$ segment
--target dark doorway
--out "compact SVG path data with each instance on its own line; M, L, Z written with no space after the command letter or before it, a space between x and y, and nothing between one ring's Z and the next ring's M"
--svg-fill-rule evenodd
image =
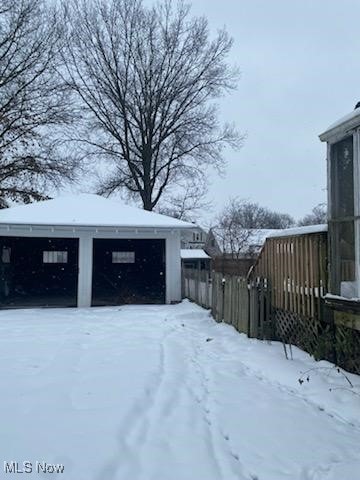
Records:
M1 308L22 307L47 307L66 306L73 307L77 306L78 260L78 239L56 238L0 237L0 304Z
M93 250L93 277L92 306L131 304L160 304L165 303L165 240L156 239L152 240L124 239L94 239Z

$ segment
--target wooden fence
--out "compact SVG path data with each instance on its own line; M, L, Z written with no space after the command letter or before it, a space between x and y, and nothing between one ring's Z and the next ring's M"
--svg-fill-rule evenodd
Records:
M214 317L219 322L223 321L234 326L238 331L258 339L273 339L296 345L313 355L317 359L327 359L350 371L360 374L360 332L336 323L331 312L325 308L323 298L327 290L327 232L318 232L297 235L274 237L267 239L254 265L250 270L246 278L234 275L224 275L218 272L184 271L184 295L199 304L211 309Z
M327 290L327 240L326 231L308 234L269 238L266 241L255 264L250 271L248 279L266 278L271 286L271 299L273 307L311 318L316 318L320 319L322 310L321 306L322 298Z
M213 317L219 322L224 322L232 325L240 332L256 338L269 338L269 331L270 307L270 300L269 293L264 282L258 279L249 283L245 277L230 275L223 275L216 271L209 272L192 269L183 269L184 296L192 300L202 306L211 309Z
M208 308L212 308L212 281L210 272L206 270L200 270L192 268L183 268L182 276L183 286L183 296L190 299L199 305Z
M327 286L327 238L326 231L308 234L269 238L266 241L255 263L251 268L247 276L229 275L214 271L210 272L186 268L183 273L184 295L200 305L211 309L215 319L234 325L238 330L252 337L269 338L274 335L275 323L272 312L287 312L298 317L319 321L323 321L323 299ZM293 328L293 317L282 321L286 331Z

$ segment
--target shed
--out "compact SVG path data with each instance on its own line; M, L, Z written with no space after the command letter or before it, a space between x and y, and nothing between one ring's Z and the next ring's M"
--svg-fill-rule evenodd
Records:
M180 238L182 229L193 228L193 224L125 205L119 202L90 194L80 194L0 210L0 306L4 308L34 306L75 306L82 307L136 303L173 303L181 300L181 277Z
M182 265L186 268L190 268L202 270L210 270L210 265L211 257L202 249L181 249L181 255Z

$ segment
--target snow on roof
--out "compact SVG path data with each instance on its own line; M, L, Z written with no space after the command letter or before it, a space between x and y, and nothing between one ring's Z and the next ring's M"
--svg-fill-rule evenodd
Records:
M77 194L15 207L0 210L0 224L52 225L90 226L133 227L174 228L194 228L193 224L185 222L163 215L128 206L118 201L107 199L98 195L90 194Z
M276 237L276 234L283 230L275 229L254 229L251 234L248 241L249 245L256 245L260 246L261 245L265 242L266 238L274 234Z
M208 259L210 258L203 249L181 249L181 258L184 259Z
M327 232L328 228L327 224L320 224L318 225L312 225L293 228L290 228L282 230L276 230L267 237L278 237L293 236L307 234L316 233Z
M348 114L342 117L334 123L329 126L320 136L321 141L322 140L326 140L333 132L338 130L341 126L348 124L360 124L360 108L357 108Z

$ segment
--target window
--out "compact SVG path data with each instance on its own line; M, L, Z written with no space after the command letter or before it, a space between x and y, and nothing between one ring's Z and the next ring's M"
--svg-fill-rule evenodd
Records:
M356 218L355 209L355 204L356 192L359 187L354 180L355 176L354 173L355 163L359 161L354 155L353 140L353 136L350 136L332 145L330 151L330 190L331 196L329 229L331 262L330 263L331 285L331 293L337 294L348 298L359 297L359 280L357 276L356 266L359 261L358 254L356 250L355 234L358 220Z
M43 251L43 263L48 263L46 264L53 263L51 264L58 263L67 263L68 261L68 252L66 251Z
M1 259L2 263L10 263L11 249L12 248L7 247L3 247L2 250Z
M135 263L135 252L121 251L113 251L112 254L112 263Z
M353 150L353 137L351 136L335 144L331 148L331 180L332 198L331 207L332 219L352 216L354 215L354 173Z

